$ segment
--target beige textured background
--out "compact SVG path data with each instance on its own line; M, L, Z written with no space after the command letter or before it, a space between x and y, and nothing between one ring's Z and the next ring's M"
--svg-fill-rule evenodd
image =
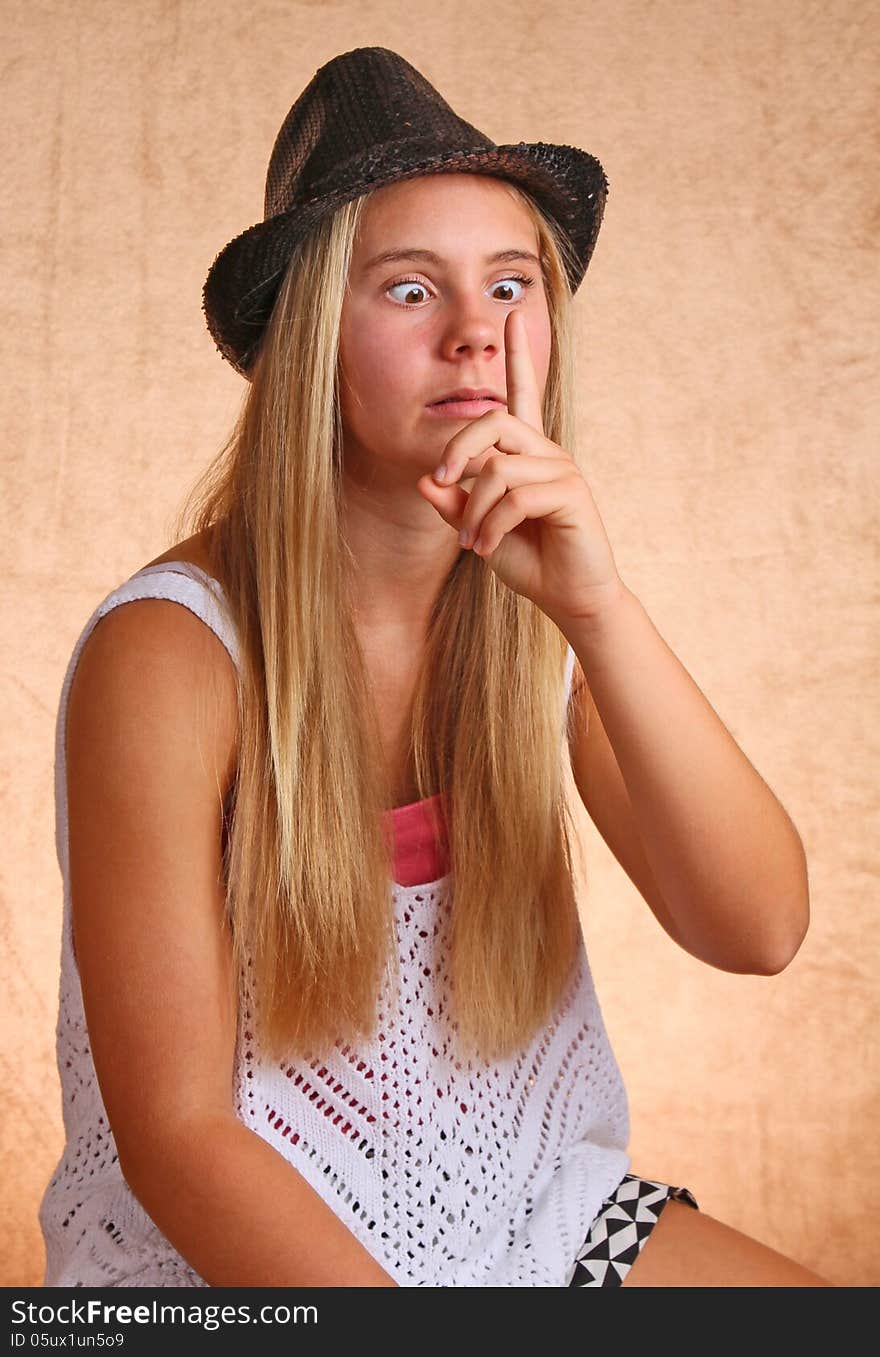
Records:
M326 59L358 45L387 45L413 61L463 115L498 141L541 140L580 144L600 157L611 181L605 221L580 299L581 436L591 485L624 578L797 824L809 855L813 927L794 963L778 977L729 976L694 960L668 940L583 815L589 874L583 913L604 1016L631 1095L633 1170L692 1188L704 1210L848 1286L880 1283L877 1023L877 460L878 170L876 152L878 9L868 0L600 0L596 3L371 4L145 0L6 3L3 102L3 448L2 889L2 1284L40 1284L44 1260L36 1206L63 1144L54 1051L61 889L53 842L53 727L63 673L85 620L105 593L170 544L166 528L184 490L225 437L244 388L215 352L200 313L200 285L220 246L262 215L263 177L273 138L292 101Z

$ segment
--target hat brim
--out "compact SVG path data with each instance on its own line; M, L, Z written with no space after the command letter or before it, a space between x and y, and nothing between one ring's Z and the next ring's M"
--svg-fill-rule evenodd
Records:
M399 146L390 164L374 161L368 174L359 166L351 175L335 173L335 183L294 208L253 225L229 242L215 258L204 285L202 308L217 349L241 375L247 378L293 250L317 223L341 205L387 184L431 173L494 174L520 184L562 230L566 273L572 294L578 289L593 253L606 202L608 183L599 160L579 148L545 143L520 143L489 148L459 149L423 158L401 168Z

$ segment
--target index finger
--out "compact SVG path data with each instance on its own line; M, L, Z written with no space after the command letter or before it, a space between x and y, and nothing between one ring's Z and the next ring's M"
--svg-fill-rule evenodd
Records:
M508 412L543 434L542 400L532 359L525 319L519 312L511 311L505 322L505 354Z

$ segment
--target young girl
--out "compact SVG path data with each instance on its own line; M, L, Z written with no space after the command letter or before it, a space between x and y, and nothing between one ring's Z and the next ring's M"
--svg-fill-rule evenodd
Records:
M602 1019L579 926L563 773L568 755L585 808L671 939L712 966L743 974L776 974L794 957L809 924L806 868L799 834L621 579L587 482L574 457L571 302L594 248L608 187L600 164L583 150L539 144L499 147L457 116L418 72L392 51L367 47L339 56L319 70L282 125L268 169L264 218L218 255L205 286L205 316L220 353L251 382L236 429L178 524L196 530L105 597L77 641L63 685L57 730L57 848L65 887L58 1048L67 1146L40 1205L48 1286L378 1286L829 1285L813 1273L703 1213L689 1190L630 1173L628 1100Z

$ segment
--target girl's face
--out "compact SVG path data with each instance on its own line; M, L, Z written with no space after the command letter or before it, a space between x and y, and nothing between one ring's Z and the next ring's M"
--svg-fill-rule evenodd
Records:
M354 248L340 328L340 391L346 471L358 480L413 481L439 464L446 444L474 415L442 416L428 406L457 388L490 388L503 402L506 395L504 328L507 311L517 307L525 318L532 360L542 394L546 383L551 343L549 312L538 259L538 239L529 215L500 182L484 176L447 174L422 176L381 188L366 202ZM397 259L376 262L375 256L392 251L401 253Z

